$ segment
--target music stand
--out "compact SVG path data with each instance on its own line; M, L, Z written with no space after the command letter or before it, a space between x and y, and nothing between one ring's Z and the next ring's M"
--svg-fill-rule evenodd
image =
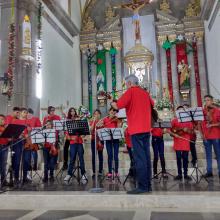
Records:
M75 135L77 136L86 135L90 135L89 124L88 125L88 120L70 120L66 121L67 130L69 135L71 136ZM79 185L80 183L80 174L81 168L79 163L79 159L77 156L77 165L73 170L72 175L68 182L70 182L70 180L74 177L77 181ZM76 177L75 172L77 172L77 176Z
M11 159L8 171L3 182L3 184L6 179L9 172L10 176L10 185L13 186L13 171L12 160L13 156L12 152L12 147L18 143L21 142L20 140L14 143L13 143L16 138L17 140L25 129L26 127L25 125L9 124L3 132L0 138L6 138L11 139L10 144L8 146L11 152L10 156L11 156L10 160Z
M111 140L119 140L124 138L124 132L122 128L103 128L98 130L97 131L98 135L101 141L104 141L104 145L106 145L106 141ZM115 170L114 165L113 167L113 180L115 180L115 174L114 176ZM121 183L120 179L118 176L117 178L119 182L120 183Z
M176 111L176 115L178 119L178 122L182 122L180 123L187 122L191 122L204 121L204 116L202 107L197 107L193 108L189 108L181 110ZM197 161L192 172L191 176L198 185L203 178L208 184L209 182L208 180L205 176L204 178L203 172L199 169ZM194 171L196 174L196 179L193 175ZM201 174L200 178L199 179L199 174Z
M68 120L64 119L61 119L63 120L54 120L53 123L53 128L57 131L67 131L66 121Z

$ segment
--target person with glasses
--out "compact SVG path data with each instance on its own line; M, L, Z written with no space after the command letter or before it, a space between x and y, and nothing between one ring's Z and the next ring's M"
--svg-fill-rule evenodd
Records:
M61 120L61 117L55 114L55 107L51 106L49 106L47 111L48 115L43 118L43 125L46 125L47 120L48 121Z

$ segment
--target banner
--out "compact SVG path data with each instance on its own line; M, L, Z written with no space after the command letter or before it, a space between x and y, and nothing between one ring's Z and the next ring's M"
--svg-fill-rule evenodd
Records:
M172 104L173 105L174 100L173 95L173 91L172 78L172 74L171 59L171 53L170 49L167 49L166 51L167 67L167 75L168 83L169 97Z
M88 91L89 111L91 114L93 111L93 107L92 92L92 55L90 50L89 48L87 52L88 66Z
M110 53L109 51L111 58L111 63L112 79L112 83L113 99L116 99L117 95L116 88L116 56L117 52L116 48L112 47L111 46Z

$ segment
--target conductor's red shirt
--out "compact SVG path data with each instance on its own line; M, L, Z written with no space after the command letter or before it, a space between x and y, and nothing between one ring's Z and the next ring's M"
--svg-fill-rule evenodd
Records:
M191 135L190 134L186 132L182 132L179 136L181 137L175 137L174 135L174 146L173 144L174 150L179 151L189 151L190 149L190 139ZM173 129L177 128L186 128L193 129L193 124L190 122L186 122L182 123L178 122L178 119L176 118L172 120L171 124Z
M132 146L131 137L129 133L128 132L128 128L126 128L124 132L125 138L125 142L128 148L131 148Z
M138 86L134 86L134 87L129 88L121 97L117 102L117 107L120 109L125 108L126 110L128 125L128 131L130 135L132 135L142 133L146 133L151 131L151 105L154 105L154 103L150 96L148 92Z

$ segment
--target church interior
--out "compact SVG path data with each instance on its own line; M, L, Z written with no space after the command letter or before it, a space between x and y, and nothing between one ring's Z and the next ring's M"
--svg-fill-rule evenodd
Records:
M220 64L220 0L0 0L0 174L1 178L0 193L0 219L50 219L59 220L63 219L134 220L199 220L220 219ZM150 95L154 103L154 107L159 120L152 125L152 129L160 129L163 148L155 150L154 133L151 131L150 147L152 178L152 192L141 195L128 195L127 191L131 190L137 185L135 160L132 156L133 151L129 146L127 138L128 120L125 111L120 111L112 118L117 118L118 134L113 132L103 134L104 124L100 130L96 129L97 124L116 112L110 108L113 101L121 98L128 88L126 78L131 75L137 77L139 86ZM180 155L180 169L178 162L178 155L173 147L176 137L191 146L184 166L184 154ZM172 129L175 117L182 123L192 123L194 128L189 139L184 134L185 130ZM114 143L110 153L107 141L117 139L118 147L116 152ZM209 138L205 138L202 127L206 120ZM71 141L78 144L75 152L71 147ZM184 178L178 174L184 170ZM71 130L75 140L71 139ZM105 139L106 134L111 139ZM207 108L208 101L212 102Z

